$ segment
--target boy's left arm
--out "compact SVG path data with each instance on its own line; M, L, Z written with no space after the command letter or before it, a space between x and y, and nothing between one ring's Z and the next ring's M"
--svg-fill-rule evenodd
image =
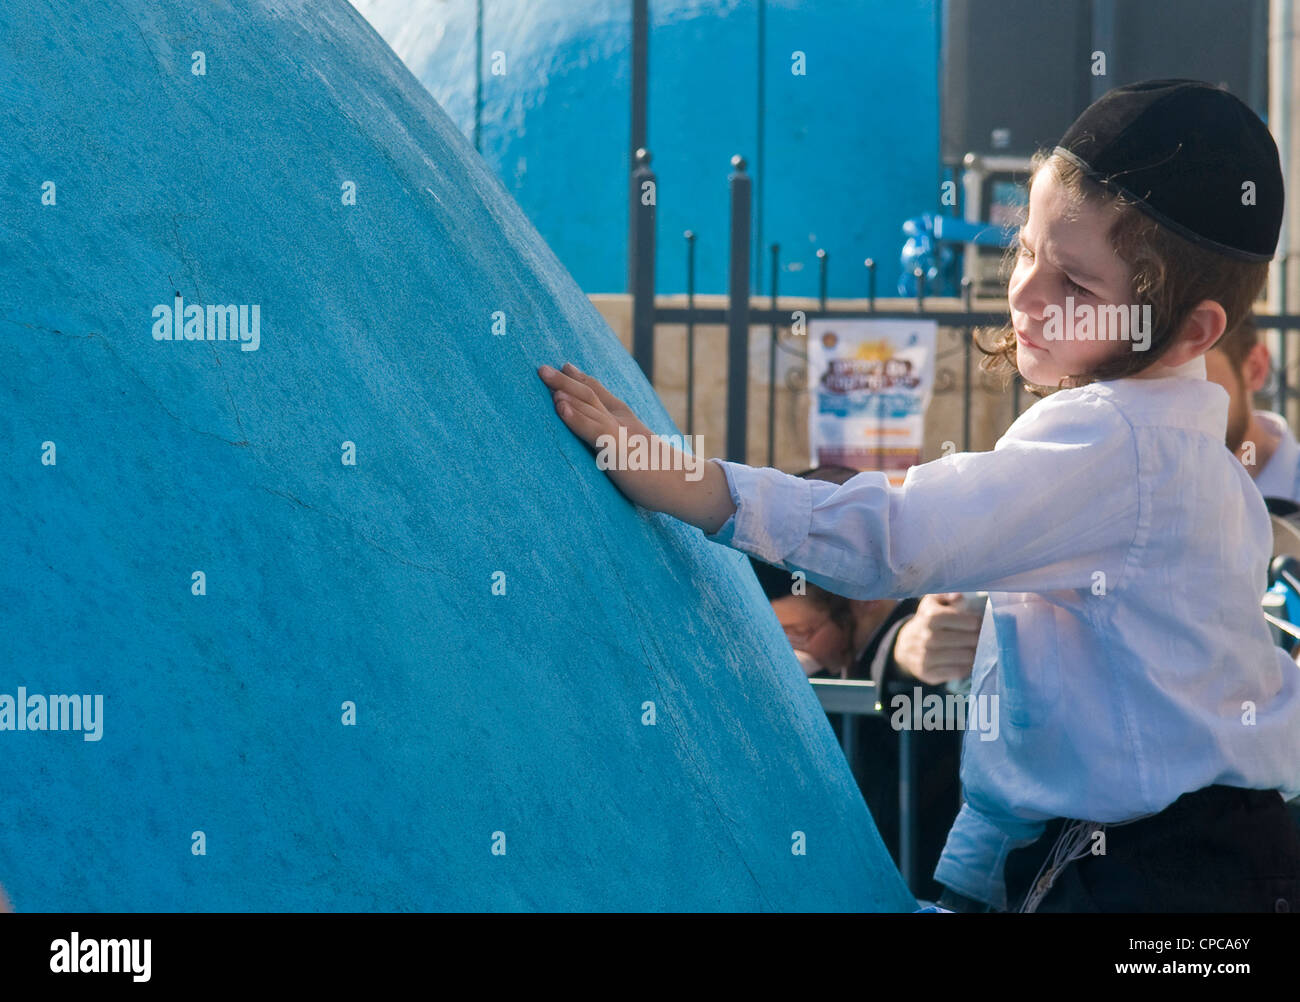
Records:
M842 484L796 477L774 470L712 459L724 471L736 512L711 539L788 570L805 572L807 580L834 593L857 599L900 598L944 592L991 591L1040 592L1089 588L1099 570L1117 584L1136 535L1139 501L1137 462L1132 430L1111 403L1093 400L1058 401L1049 398L1035 405L1035 418L1008 432L992 452L959 453L910 468L902 486L891 486L883 471L862 472Z

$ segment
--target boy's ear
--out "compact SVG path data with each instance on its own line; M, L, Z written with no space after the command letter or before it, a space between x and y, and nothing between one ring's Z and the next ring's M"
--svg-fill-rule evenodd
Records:
M1259 393L1268 381L1271 368L1271 358L1267 346L1261 341L1253 346L1243 361L1242 368L1242 378L1245 385L1251 393Z
M1178 333L1176 342L1168 351L1167 364L1174 365L1183 363L1201 355L1213 347L1223 334L1226 327L1226 314L1222 306L1215 300L1202 300L1188 315Z

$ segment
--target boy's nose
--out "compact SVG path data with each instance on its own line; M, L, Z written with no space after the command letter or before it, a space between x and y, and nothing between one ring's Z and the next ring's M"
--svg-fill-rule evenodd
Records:
M1035 321L1041 321L1045 315L1045 308L1048 303L1048 299L1045 294L1045 284L1032 269L1023 272L1018 268L1013 275L1008 288L1008 302L1011 309L1024 315Z

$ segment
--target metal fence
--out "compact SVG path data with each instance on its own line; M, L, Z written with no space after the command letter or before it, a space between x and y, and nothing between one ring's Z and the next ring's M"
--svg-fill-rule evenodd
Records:
M728 305L724 308L702 308L695 306L695 232L684 233L687 285L685 307L660 307L655 300L656 209L660 193L648 150L637 149L629 190L629 289L632 301L632 355L653 384L655 327L659 324L678 324L686 326L687 432L692 430L694 415L694 366L695 326L705 324L727 326L727 387L725 459L744 463L747 454L748 352L752 326L767 326L770 343L767 411L768 463L774 466L775 370L780 331L792 327L792 311L779 306L780 244L770 244L770 291L765 304L752 298L749 281L751 258L751 183L743 157L733 155L728 180L730 200ZM964 351L962 449L969 450L974 336L976 328L1003 325L1009 320L1006 310L973 310L970 277L962 279L961 309L926 309L925 273L920 267L913 271L917 292L911 309L877 309L877 262L868 257L863 263L867 311L831 308L827 297L829 254L819 249L819 308L799 311L802 319L924 319L961 332ZM1271 390L1276 410L1284 412L1286 403L1297 395L1289 376L1286 337L1280 343ZM1255 314L1260 331L1275 330L1290 333L1300 330L1300 314L1287 313L1284 282L1279 314ZM1020 382L1013 379L1011 389L1013 414L1020 411ZM1289 274L1289 258L1284 256L1277 264Z

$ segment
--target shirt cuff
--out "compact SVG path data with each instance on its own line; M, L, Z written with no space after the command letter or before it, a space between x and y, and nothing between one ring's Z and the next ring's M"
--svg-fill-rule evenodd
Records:
M726 479L728 491L732 501L736 506L736 510L715 533L704 533L706 539L724 546L732 546L736 527L736 521L739 514L741 500L739 492L732 475L727 468L731 463L711 458L710 462L717 463L722 470Z
M807 536L811 526L812 498L809 481L769 468L759 468L717 459L709 459L722 468L730 496L736 510L716 533L705 534L705 539L739 550L775 566L783 566L786 557L794 551Z
M967 801L963 803L951 829L934 875L936 881L960 894L1003 911L1008 907L1005 879L1005 863L1010 852L1033 843L1045 828L1045 822L1021 822L1017 836L1009 835L971 807Z

